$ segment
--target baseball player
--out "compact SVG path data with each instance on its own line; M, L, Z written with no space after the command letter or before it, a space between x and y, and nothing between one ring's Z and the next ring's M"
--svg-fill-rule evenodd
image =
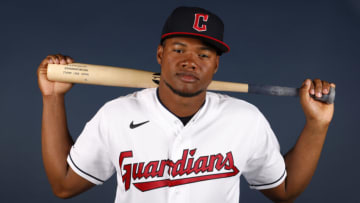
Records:
M66 64L75 62L71 57L60 55L50 55L43 60L38 69L38 82L43 98L42 150L45 169L55 196L68 198L85 191L95 185L100 185L115 173L118 181L115 203L156 202L160 203L171 202L224 202L239 203L240 175L244 176L251 188L259 190L274 202L292 202L307 186L315 170L334 110L334 104L326 104L313 99L310 95L318 97L329 93L329 88L336 85L317 79L304 81L300 90L300 101L306 117L306 124L295 145L285 156L281 156L278 142L266 119L256 107L242 100L216 93L206 91L218 67L220 55L229 51L229 46L223 42L224 24L218 16L202 8L180 7L174 10L168 18L163 28L161 42L157 50L157 60L161 67L161 80L158 88L144 89L107 102L86 125L74 144L67 129L64 101L64 96L71 88L72 84L48 81L46 77L47 64Z

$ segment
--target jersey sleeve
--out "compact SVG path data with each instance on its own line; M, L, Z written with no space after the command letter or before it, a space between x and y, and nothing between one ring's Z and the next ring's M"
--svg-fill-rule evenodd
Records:
M252 142L251 153L246 165L243 175L249 184L250 188L260 190L273 188L281 184L285 180L287 173L286 175L285 163L282 155L280 152L280 147L277 139L270 126L268 122L263 115L259 111L259 116L256 127L255 132L254 139Z
M85 126L85 127L73 146L72 147L68 156L67 161L71 168L79 175L85 179L97 185L101 184L109 178L110 178L115 171L115 168L111 161L108 150L106 126L106 122L103 113L103 107L97 113Z

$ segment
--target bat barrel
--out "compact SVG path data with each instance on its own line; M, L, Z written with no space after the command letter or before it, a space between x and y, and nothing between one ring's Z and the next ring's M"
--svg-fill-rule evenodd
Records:
M157 87L157 85L149 79L153 77L153 72L144 71L126 68L113 67L109 66L103 66L86 64L76 63L64 65L58 64L48 64L47 75L48 79L52 81L66 82L98 85L113 86L129 87L136 88L144 88Z

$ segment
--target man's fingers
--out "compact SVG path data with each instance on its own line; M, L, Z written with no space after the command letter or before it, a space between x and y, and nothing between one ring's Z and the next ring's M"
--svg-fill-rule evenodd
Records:
M51 60L52 60L54 64L59 64L59 60L57 56L55 55L51 55L49 56Z
M53 64L54 62L54 60L49 56L51 55L48 56L43 60L43 63L46 63L41 65Z
M319 79L314 79L314 81L313 81L315 88L314 86L315 92L315 96L319 98L322 97L323 88L322 81Z
M322 93L324 94L328 94L330 90L330 84L326 81L322 81L322 87L323 85Z
M51 64L59 64L59 59L54 55L49 55L47 56L48 60L48 63Z
M55 54L57 55L50 55L48 56L53 63L54 64L59 64L63 63L64 59L64 56L60 54Z
M310 88L310 95L315 95L315 90L314 83L310 80L311 83Z
M73 63L74 61L74 59L69 56L65 56L66 62L69 63Z
M323 95L324 94L326 95L330 93L330 89L331 87L335 88L335 84L334 83L330 83L326 81L323 81L319 79L309 80L308 78L305 82L308 80L311 82L311 86L310 87L309 92L311 96L314 96L318 98L321 98Z
M46 76L47 66L49 64L66 64L73 63L74 61L74 59L69 56L65 56L61 54L57 54L53 55L48 55L41 63L37 71L37 74L45 74Z
M306 90L310 90L312 86L311 81L310 79L305 79L302 85L302 86L306 88Z
M58 59L60 64L64 64L62 65L66 64L66 61L65 56L61 55L62 54L57 54L56 56Z
M62 64L64 60L64 58L61 54L57 54L55 55L56 61L57 64Z
M42 65L53 64L67 64L72 63L74 62L74 58L73 60L70 56L65 56L61 54L58 54L54 55L48 55L44 61L43 61Z
M58 61L60 64L66 64L73 63L74 60L70 57L69 56L65 56L61 54L57 54L53 56L57 59L56 62Z
M308 95L310 91L313 86L312 81L309 79L305 79L300 90L302 93L300 94Z

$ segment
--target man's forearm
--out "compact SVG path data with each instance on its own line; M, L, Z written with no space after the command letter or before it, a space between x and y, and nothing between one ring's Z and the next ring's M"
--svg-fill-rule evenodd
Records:
M302 192L304 191L306 187L309 183L316 169L317 165L323 146L328 128L329 124L325 123L310 122L308 121L305 126L295 145L285 156L285 161L288 175L287 177L285 186L286 194L292 197L298 196Z
M73 141L68 132L65 109L64 94L59 96L49 96L43 97L43 108L42 131L42 153L45 170L53 190L56 190L58 186L66 175L68 170L68 166L66 160L68 154L73 143Z

